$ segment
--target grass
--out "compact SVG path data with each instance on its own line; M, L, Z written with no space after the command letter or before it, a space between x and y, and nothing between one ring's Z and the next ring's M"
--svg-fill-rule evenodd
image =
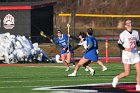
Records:
M47 93L51 91L41 91L33 90L31 89L36 88L50 86L61 86L74 85L87 84L106 83L111 83L113 77L123 71L123 65L120 63L109 63L107 64L108 70L104 72L102 72L98 64L92 64L92 67L96 70L96 74L93 77L89 75L89 72L85 72L83 67L79 70L78 75L77 77L67 77L67 75L71 73L73 71L73 67L72 66L71 71L67 72L64 71L65 69L63 65L61 64L49 64L49 66L9 66L5 67L1 66L0 69L0 93ZM135 70L133 66L132 68L132 72L130 76L119 81L122 82L135 82Z

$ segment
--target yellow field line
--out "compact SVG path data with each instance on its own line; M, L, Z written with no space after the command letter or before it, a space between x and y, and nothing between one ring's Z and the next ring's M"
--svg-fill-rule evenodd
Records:
M128 18L140 18L140 15L118 15L104 14L76 14L77 17L113 17L111 18L115 17L117 17L120 18L118 17L123 18L121 17ZM58 14L58 16L67 17L73 15L71 14L66 14L68 13L64 14L60 13L62 14Z
M101 30L99 29L103 30L101 29L105 30L103 29L109 30L113 30L111 29L116 30L122 30L126 28L122 28L112 27L95 27L92 29L97 29ZM87 27L74 27L77 29L87 29L89 27L85 28ZM132 27L135 29L140 29L140 27ZM67 27L63 27L60 29L67 29Z

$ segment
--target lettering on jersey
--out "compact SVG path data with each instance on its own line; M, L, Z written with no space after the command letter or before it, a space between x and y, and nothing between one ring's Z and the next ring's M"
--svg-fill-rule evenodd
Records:
M136 39L134 36L130 38L127 39L130 41L135 41Z
M66 45L66 43L64 39L62 40L61 40L58 42L64 46Z
M94 46L96 49L97 45L96 40L94 40Z
M11 14L7 14L4 18L3 23L4 28L7 29L13 29L15 26L15 19Z

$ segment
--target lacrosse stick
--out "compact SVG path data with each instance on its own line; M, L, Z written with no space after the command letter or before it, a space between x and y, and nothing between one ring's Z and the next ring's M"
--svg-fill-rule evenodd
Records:
M70 39L70 33L69 32L70 28L70 24L67 24L68 32L68 49L69 51Z
M41 36L50 40L52 39L52 37L48 37L46 34L45 35L43 31L40 31L40 34ZM53 41L52 43L54 44Z

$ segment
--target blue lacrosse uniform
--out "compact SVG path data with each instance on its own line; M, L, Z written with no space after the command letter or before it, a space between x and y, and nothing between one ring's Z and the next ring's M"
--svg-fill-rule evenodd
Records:
M85 54L84 53L84 58L92 61L97 62L98 60L98 52L97 54L98 48L98 43L96 39L96 38L93 37L93 36L89 36L86 38L87 44L88 47L91 42L92 44L92 46L89 50L88 48Z
M68 36L66 34L62 34L62 35L61 39L59 36L55 41L55 44L58 45L60 45L62 47L61 54L63 54L67 53L68 47L67 49L68 43ZM69 45L69 49L70 53L73 53L72 47L73 46ZM63 48L66 48L66 50L63 50Z

